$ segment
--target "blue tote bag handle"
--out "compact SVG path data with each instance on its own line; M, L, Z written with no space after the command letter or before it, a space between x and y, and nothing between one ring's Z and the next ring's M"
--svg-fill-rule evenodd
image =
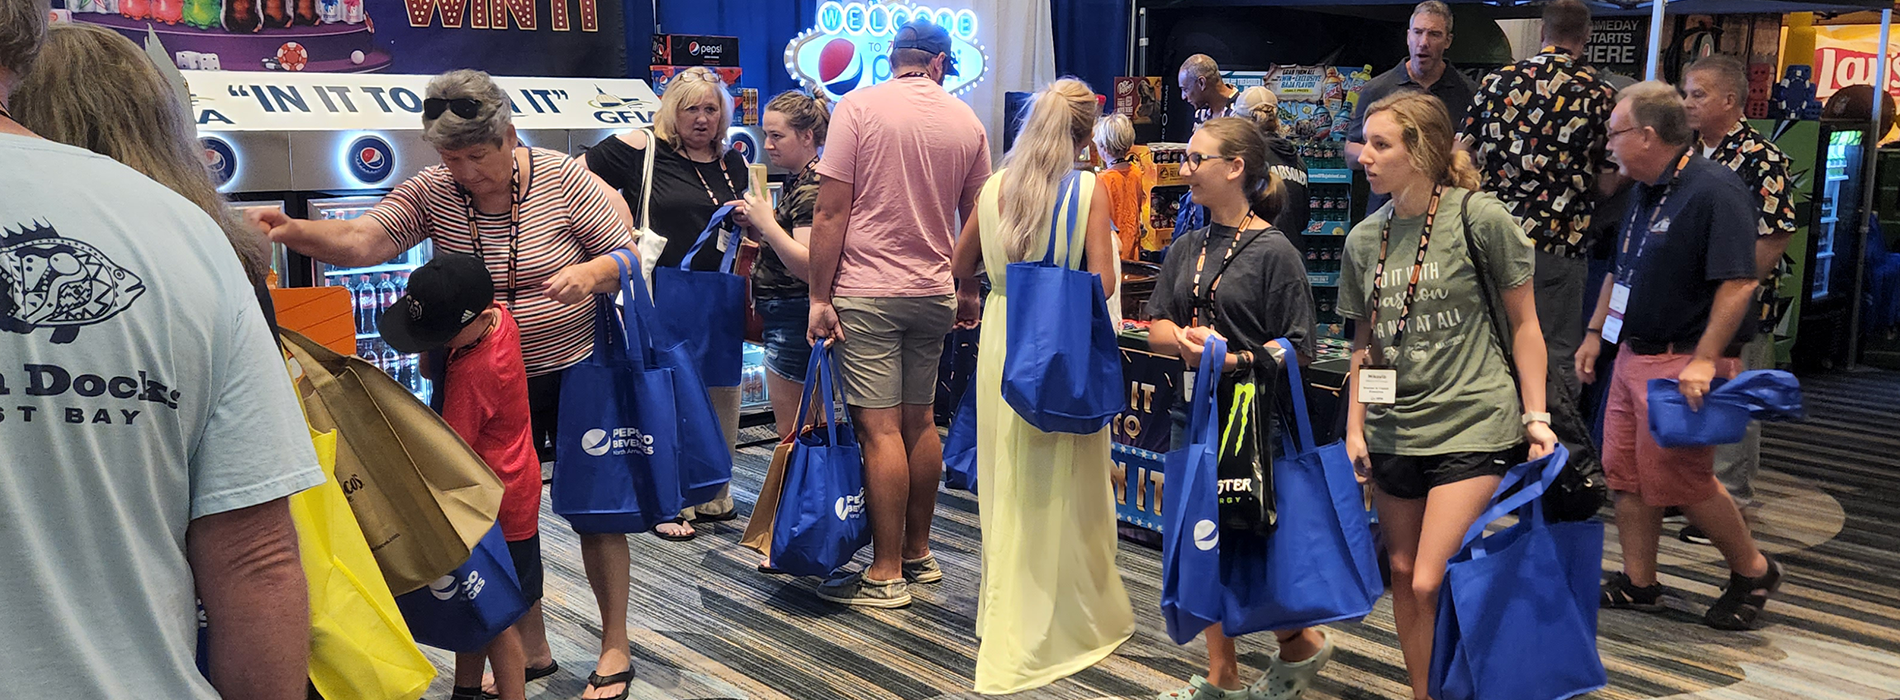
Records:
M838 437L834 401L842 399L834 394L839 391L834 385L835 367L831 358L830 344L828 340L819 342L813 346L807 369L807 381L812 385L802 396L796 425L802 434L815 396L822 396L824 421L826 426L827 445L838 445Z
M1190 443L1203 443L1217 445L1219 440L1218 426L1215 419L1216 412L1218 380L1224 366L1227 351L1225 341L1211 335L1204 345L1194 388L1194 399L1190 416Z
M1527 520L1534 529L1544 527L1543 496L1556 481L1568 459L1567 449L1560 443L1551 454L1512 468L1500 482L1495 492L1492 505L1475 521L1463 539L1463 545L1470 548L1472 559L1482 558L1488 554L1481 541L1489 524L1509 514L1516 513ZM1509 497L1501 496L1520 483L1524 486Z
M679 270L690 270L691 262L696 259L705 246L715 239L727 225L729 217L734 210L733 205L724 205L714 212L704 230L700 233L695 242L678 266ZM732 225L730 234L726 234L728 239L718 272L731 273L739 247L738 243L742 232L736 225Z
M1287 338L1280 338L1271 342L1283 350L1285 360L1281 362L1286 369L1293 408L1293 429L1284 439L1291 442L1288 455L1303 454L1317 449L1309 415L1305 387L1296 351Z
M652 308L652 302L647 292L641 267L631 261L631 255L624 250L617 250L610 253L621 273L621 288L619 294L624 333L625 358L639 371L645 371L653 360L652 354L653 346L650 330L646 322L646 312Z
M1079 202L1079 171L1072 171L1063 177L1058 186L1058 202L1066 202L1067 230L1058 234L1059 217L1052 215L1048 245L1042 264L1054 267L1067 267L1056 259L1058 235L1064 243L1065 260L1073 252Z

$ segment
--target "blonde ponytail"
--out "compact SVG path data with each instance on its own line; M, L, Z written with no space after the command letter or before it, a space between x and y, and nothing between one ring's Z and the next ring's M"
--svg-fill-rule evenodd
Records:
M1078 151L1089 139L1099 112L1099 106L1092 91L1078 79L1063 79L1038 92L1030 102L1022 129L1013 147L1003 160L1001 234L1012 262L1033 258L1030 247L1040 233L1048 230L1057 198L1057 186L1063 177L1074 170Z

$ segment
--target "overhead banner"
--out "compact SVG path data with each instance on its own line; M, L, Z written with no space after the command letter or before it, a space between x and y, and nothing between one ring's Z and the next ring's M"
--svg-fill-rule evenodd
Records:
M1816 86L1816 97L1823 102L1841 88L1852 85L1865 85L1873 82L1879 59L1879 25L1831 25L1815 27L1815 53L1813 67L1813 80ZM1895 69L1900 63L1900 33L1890 37L1888 53L1890 63L1887 75L1887 91L1890 95L1900 89L1900 78Z
M420 130L423 96L431 75L407 75L286 73L219 71L183 71L191 92L192 110L201 131L279 131ZM496 81L513 104L513 123L518 130L623 128L648 124L660 100L643 80L624 79L496 77Z
M459 68L473 68L506 75L624 77L628 72L622 3L596 0L53 0L54 7L69 10L74 21L111 27L142 45L150 30L182 69L340 73L376 72L433 74Z

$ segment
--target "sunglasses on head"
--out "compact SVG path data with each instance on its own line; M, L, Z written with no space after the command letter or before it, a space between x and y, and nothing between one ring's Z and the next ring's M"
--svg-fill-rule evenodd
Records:
M479 112L480 104L477 100L470 98L445 99L441 98L428 98L423 101L423 113L426 119L437 119L447 110L464 119L475 119Z

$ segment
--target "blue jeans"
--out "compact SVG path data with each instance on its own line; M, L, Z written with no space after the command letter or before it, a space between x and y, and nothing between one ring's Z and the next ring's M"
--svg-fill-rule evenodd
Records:
M797 383L804 383L812 348L805 338L809 323L809 299L804 297L756 299L753 306L761 318L763 327L764 363L769 370L781 377Z

